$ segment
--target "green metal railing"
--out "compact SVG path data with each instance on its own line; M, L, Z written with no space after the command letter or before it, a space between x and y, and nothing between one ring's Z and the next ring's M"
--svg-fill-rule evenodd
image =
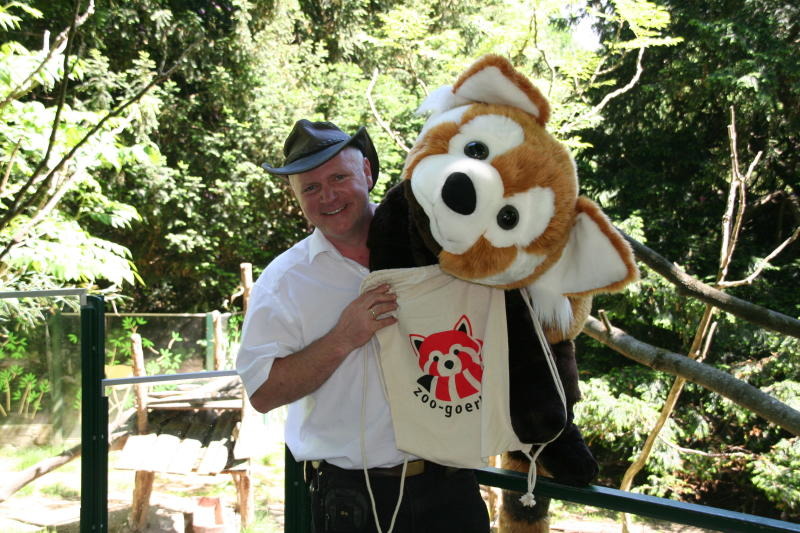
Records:
M89 295L82 298L81 314L82 332L82 360L83 372L82 437L83 447L81 505L81 533L96 532L105 533L108 529L107 481L108 467L108 401L103 389L114 382L104 378L104 322L102 297ZM686 503L596 486L582 487L571 487L540 478L534 493L555 499L708 529L729 532L753 533L762 532L800 532L800 524L729 511L711 507ZM310 529L309 495L303 478L302 465L296 462L287 447L285 457L285 533L309 533ZM476 469L478 481L484 485L524 492L527 486L526 474L493 468ZM230 370L219 374L231 374Z
M700 505L687 503L597 486L575 487L560 484L540 477L534 491L536 495L665 521L708 529L733 533L788 532L800 532L800 524L793 523ZM285 451L285 533L309 533L311 529L308 491L304 482L302 465L296 462L287 447ZM476 470L478 482L484 485L523 492L527 491L527 474L518 472L488 467Z

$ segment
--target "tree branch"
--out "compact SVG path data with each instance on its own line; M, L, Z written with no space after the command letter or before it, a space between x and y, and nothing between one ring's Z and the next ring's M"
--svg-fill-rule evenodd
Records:
M2 181L0 181L0 193L1 195L8 183L9 178L13 168L15 159L22 142L22 138L20 138L15 144L14 148L9 158L5 171L3 175Z
M636 70L630 81L624 86L605 95L601 102L592 109L592 113L599 115L603 108L614 98L630 90L638 81L643 71L642 62L643 55L645 48L640 48L637 58Z
M14 200L0 223L0 229L35 200L46 187L49 187L53 173L48 174L31 197L23 203L23 199L27 191L35 182L49 162L51 153L54 146L65 101L67 88L69 80L69 60L78 20L81 0L75 0L72 20L67 35L66 47L64 51L62 80L59 89L57 104L50 135L44 155L29 178L21 188L16 192Z
M200 39L188 47L175 62L169 70L154 78L142 89L135 95L104 115L98 123L89 130L67 154L52 168L35 193L31 195L19 209L23 209L31 205L33 199L39 196L45 186L52 178L75 154L108 120L120 114L129 106L143 97L152 87L168 78L180 65L185 57L203 41ZM22 242L33 226L26 225L23 232L17 232L11 240L0 253L0 260L15 246ZM64 190L69 184L71 180L64 180L52 197L63 195ZM0 224L1 228L8 221L4 221Z
M548 69L550 74L547 97L550 98L556 74L555 68L549 62L546 51L540 47L538 36L538 18L535 8L532 14L531 23L533 31L534 47L540 54L545 65ZM529 26L529 33L531 29Z
M672 442L660 435L659 436L659 440L680 453L698 455L705 457L752 457L754 454L748 451L742 452L731 452L713 453L682 447Z
M372 77L367 89L366 94L372 113L378 123L402 150L409 152L410 148L406 146L395 132L391 129L390 125L383 120L376 107L372 96L372 92L377 80L379 72L376 67L373 71Z
M33 465L10 476L4 476L3 483L0 487L0 503L4 502L15 493L31 482L81 456L83 446L79 443L73 447L56 455L40 461ZM122 439L126 439L130 433L126 430L116 431L130 422L135 414L135 407L124 412L119 422L109 425L109 447L117 446Z
M721 288L733 287L751 284L770 263L770 261L778 255L790 244L800 238L800 227L795 229L793 234L777 247L767 256L759 261L752 273L742 280L734 281L724 281L717 283L717 286Z
M673 284L679 294L691 296L759 326L791 336L800 338L800 320L770 309L762 307L715 289L695 279L688 275L676 265L648 247L626 234L620 231L633 249L637 258Z
M757 388L733 377L718 369L695 361L685 356L644 343L615 327L608 331L600 321L589 315L583 329L584 333L634 361L659 371L682 377L705 388L723 396L795 435L800 435L800 412L781 402Z
M48 51L40 63L31 71L27 77L14 88L9 93L0 103L0 111L13 100L20 98L30 91L32 87L26 87L36 74L40 72L55 54L66 46L67 38L72 25L70 27L61 32L49 47L46 42L42 49L48 49ZM81 15L73 19L75 23L74 28L82 26L90 15L94 13L94 0L90 0L85 12ZM49 32L44 35L49 35ZM47 36L44 40L47 41Z

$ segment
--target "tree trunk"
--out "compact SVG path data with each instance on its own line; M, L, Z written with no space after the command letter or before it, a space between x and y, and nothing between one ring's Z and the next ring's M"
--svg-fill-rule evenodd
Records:
M63 452L56 456L45 459L20 472L11 475L10 481L0 486L0 503L4 502L16 492L31 482L60 467L76 458L81 456L81 443L72 448ZM129 435L127 431L111 434L110 442L112 446ZM116 426L119 427L127 423L134 414L134 410L129 410L128 415L123 423Z

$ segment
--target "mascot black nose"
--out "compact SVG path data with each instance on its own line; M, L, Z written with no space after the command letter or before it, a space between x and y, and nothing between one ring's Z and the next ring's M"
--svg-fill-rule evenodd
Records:
M469 176L461 172L454 172L446 179L441 192L442 199L447 206L452 210L462 215L468 215L474 212L477 204L476 192L473 184Z
M444 365L447 369L452 369L455 365L456 364L452 361L449 361L449 360L445 362Z

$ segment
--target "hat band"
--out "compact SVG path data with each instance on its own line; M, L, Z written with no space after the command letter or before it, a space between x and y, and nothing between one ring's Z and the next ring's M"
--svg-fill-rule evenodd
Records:
M287 159L284 165L285 166L296 161L313 155L320 152L329 147L333 145L348 141L348 139L328 139L330 140L321 141L317 147L312 151L305 152L295 155L291 160Z

